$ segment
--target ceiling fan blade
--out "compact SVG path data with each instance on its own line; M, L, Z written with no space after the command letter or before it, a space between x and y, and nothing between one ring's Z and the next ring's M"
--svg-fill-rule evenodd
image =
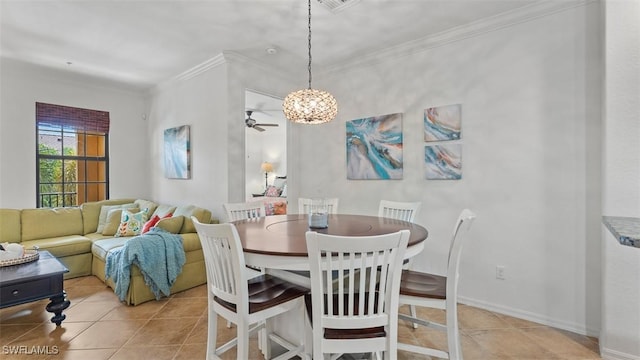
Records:
M272 126L276 127L280 125L279 124L263 123L259 124L255 124L254 126Z
M258 126L253 126L252 128L261 132L263 132L266 130Z

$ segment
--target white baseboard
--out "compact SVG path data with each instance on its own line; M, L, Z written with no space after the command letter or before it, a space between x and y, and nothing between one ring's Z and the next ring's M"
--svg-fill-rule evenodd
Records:
M640 360L640 356L624 353L618 351L605 348L601 347L600 350L600 354L603 360Z
M585 325L561 321L530 312L494 304L479 300L458 296L458 302L463 304L472 306L498 313L526 320L552 327L573 332L578 334L595 337L599 337L599 329L589 329L584 326Z

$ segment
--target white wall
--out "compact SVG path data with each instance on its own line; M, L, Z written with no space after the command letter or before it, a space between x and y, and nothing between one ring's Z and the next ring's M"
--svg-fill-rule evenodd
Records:
M640 217L640 10L640 2L633 0L608 0L603 2L604 12L605 50L603 120L603 182L602 186L603 214L610 216ZM604 359L640 359L640 249L621 245L603 226L602 237L602 325L599 345Z
M147 130L150 135L150 160L151 170L149 176L151 183L152 198L159 202L184 205L192 204L201 207L214 210L214 204L219 204L226 201L228 180L227 170L227 136L228 128L225 114L227 107L226 65L220 64L189 78L172 81L157 88L150 102L149 126ZM165 129L183 125L190 125L191 165L191 179L168 179L164 177L163 133ZM220 213L213 214L218 217Z
M2 58L0 62L0 101L2 105L0 111L0 207L9 208L32 208L36 206L35 121L35 102L41 102L106 111L110 112L110 198L128 197L145 198L149 196L147 176L148 165L146 122L143 118L145 111L145 99L142 93L124 88L114 84L24 64Z
M176 204L193 204L211 210L215 218L225 220L222 203L245 201L245 109L245 90L250 89L279 96L290 88L284 75L271 71L233 54L225 54L212 59L209 66L204 66L197 71L190 71L156 88L150 101L150 114L148 131L150 135L150 166L151 197L157 201ZM163 174L162 137L164 129L180 125L191 125L191 179L185 180L165 179Z
M416 269L443 271L450 233L457 215L466 206L478 214L463 261L460 292L466 302L578 332L596 334L599 328L599 273L600 205L598 196L600 169L599 128L600 114L598 4L593 3L463 39L393 59L385 59L317 77L315 86L330 91L339 101L339 113L336 120L323 126L293 127L291 135L297 139L298 162L290 164L291 173L300 179L293 184L303 196L340 197L340 212L376 214L379 200L422 201L423 207L417 221L430 231L426 249L414 263ZM404 179L395 181L351 181L346 179L345 123L348 119L403 112L404 154ZM426 107L462 103L463 180L457 181L428 181L423 178L422 112ZM506 266L506 280L495 280L495 265Z

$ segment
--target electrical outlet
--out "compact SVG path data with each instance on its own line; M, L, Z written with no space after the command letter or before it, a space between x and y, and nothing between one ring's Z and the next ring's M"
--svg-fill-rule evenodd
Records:
M496 265L496 279L503 280L505 280L505 266L501 265Z

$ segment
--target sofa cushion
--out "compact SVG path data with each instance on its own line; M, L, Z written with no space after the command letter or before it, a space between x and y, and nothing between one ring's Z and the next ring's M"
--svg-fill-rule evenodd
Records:
M188 233L186 234L181 234L180 236L182 237L183 241L183 246L186 253L193 251L201 250L202 248L199 237L197 233Z
M43 239L71 235L83 235L83 222L81 208L73 207L67 208L54 208L24 209L21 213L21 221L22 241L27 241L37 239Z
M99 240L95 241L91 247L92 254L103 261L105 261L108 252L113 249L118 248L124 245L131 237L120 237L118 238L111 238Z
M173 214L176 209L176 207L175 206L165 205L158 205L156 209L152 215L158 215L161 219L169 213Z
M158 204L154 202L148 200L140 199L136 199L134 203L136 204L138 208L142 210L147 209L148 209L148 214L154 214L155 211L158 206Z
M13 209L0 209L0 242L7 242L12 243L21 241L21 210Z
M122 213L124 209L120 209L116 208L117 209L111 209L108 214L105 224L102 231L102 235L114 236L117 232L121 223ZM136 213L140 211L140 209L136 207L137 208L127 208L127 210L133 213Z
M37 246L42 250L46 250L56 257L63 257L87 253L91 252L92 241L87 237L80 235L70 235L68 236L63 236L24 241L21 244L27 249L31 249L35 246Z
M130 236L140 235L142 231L142 228L148 217L147 210L142 210L137 212L133 212L128 209L123 209L122 211L121 220L120 224L116 233L115 232L115 237Z
M137 208L137 205L133 203L126 203L128 204L114 205L102 205L99 216L98 225L96 232L103 232L106 224L108 215L112 210L123 209L132 209Z
M211 211L191 205L187 206L183 206L177 207L174 212L174 216L184 216L184 222L181 229L180 228L180 233L195 233L196 231L195 227L191 219L191 216L195 216L201 223L210 223L211 219Z
M172 216L172 217L161 219L156 225L156 226L169 232L173 234L178 234L183 225L184 220L184 216Z
M104 205L118 205L122 204L133 203L135 199L128 199L120 199L106 200L91 202L86 202L80 205L80 208L82 212L83 228L84 231L83 234L96 233L97 229L101 207Z

